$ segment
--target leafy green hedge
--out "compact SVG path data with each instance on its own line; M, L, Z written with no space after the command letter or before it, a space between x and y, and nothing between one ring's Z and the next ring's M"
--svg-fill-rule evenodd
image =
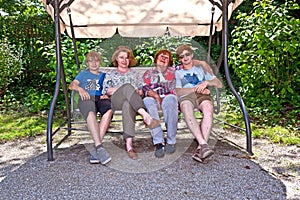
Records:
M284 4L277 6L272 0L260 0L255 2L253 12L249 15L241 12L237 17L239 25L233 30L231 44L229 47L229 58L230 65L234 70L236 77L238 77L243 86L239 91L245 100L247 107L253 108L250 113L253 116L260 115L264 115L268 118L278 119L272 122L278 122L284 113L287 120L293 120L289 123L295 123L299 118L295 117L300 115L300 59L299 61L300 50L299 46L300 42L300 30L299 32L300 20L289 15L289 10L299 9L299 5L293 0L289 0Z
M48 66L48 62L39 50L42 47L53 41L55 37L54 36L53 21L47 13L43 15L24 15L0 17L0 24L2 28L0 30L1 39L0 50L0 54L9 55L1 57L1 71L4 71L1 77L1 82L6 84L5 85L1 84L0 89L4 93L0 93L0 98L1 110L26 108L30 112L37 112L44 109L49 106L49 101L52 95L54 86L53 82L49 82L47 75L51 70ZM12 65L6 63L11 63L18 56L18 62ZM7 51L9 46L10 53Z

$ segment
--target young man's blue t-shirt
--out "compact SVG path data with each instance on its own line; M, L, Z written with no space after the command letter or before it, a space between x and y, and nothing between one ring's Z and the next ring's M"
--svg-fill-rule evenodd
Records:
M91 96L102 96L103 85L103 81L106 73L100 72L100 74L94 74L92 73L88 70L83 70L85 71L81 71L75 78L75 80L79 81L81 87L86 90L89 94Z
M197 85L201 83L206 80L211 80L216 77L215 76L210 74L211 73L205 73L202 67L199 67L193 66L191 69L187 70L182 69L176 70L175 74L176 78L176 88L192 88Z

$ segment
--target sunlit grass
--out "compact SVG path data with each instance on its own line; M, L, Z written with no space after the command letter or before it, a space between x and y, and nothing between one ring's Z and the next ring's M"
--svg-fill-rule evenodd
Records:
M284 127L277 125L271 126L264 124L260 123L259 121L251 120L250 124L253 138L262 138L267 139L273 143L277 143L289 145L295 145L300 146L300 132L299 128L290 128ZM230 112L226 114L226 121L231 124L245 128L243 116L240 114ZM228 125L223 128L228 128Z
M48 116L47 115L37 114L34 115L30 114L16 113L12 113L0 114L0 142L4 142L6 141L29 137L33 137L39 135L46 134ZM60 124L66 119L61 116L56 116L53 123L53 127L57 127Z

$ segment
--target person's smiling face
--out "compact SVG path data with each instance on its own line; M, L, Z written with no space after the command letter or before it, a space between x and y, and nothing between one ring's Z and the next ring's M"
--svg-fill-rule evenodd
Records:
M179 60L183 65L187 65L192 63L193 55L192 53L186 50L184 50L179 56Z
M159 66L162 66L167 67L169 64L169 58L170 60L169 55L165 54L161 54L158 56L157 63L155 63Z
M118 67L124 68L128 68L130 62L129 61L128 55L127 52L121 51L117 57L116 60L118 64Z
M87 57L87 64L88 66L90 71L94 72L98 72L100 66L100 62L102 62L98 59L93 57L89 57L88 59Z

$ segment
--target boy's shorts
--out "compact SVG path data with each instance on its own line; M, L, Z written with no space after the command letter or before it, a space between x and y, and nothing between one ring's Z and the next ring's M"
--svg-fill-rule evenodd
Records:
M94 96L96 97L91 97L91 99L89 100L84 100L84 101L79 98L78 102L78 106L80 111L86 120L90 111L94 112L96 116L98 112L103 116L107 111L111 109L111 100L109 99L100 99L99 96Z
M203 101L207 100L212 101L212 99L210 95L208 94L201 94L195 93L191 93L187 95L185 95L179 98L179 103L183 102L183 101L187 100L191 102L192 102L195 108L199 108L198 107Z

